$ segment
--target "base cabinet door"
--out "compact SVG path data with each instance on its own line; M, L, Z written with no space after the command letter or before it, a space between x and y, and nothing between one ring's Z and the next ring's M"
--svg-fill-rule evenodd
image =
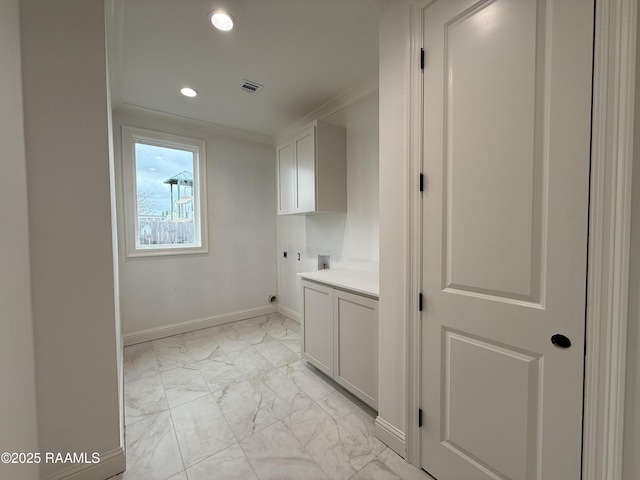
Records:
M377 410L378 370L378 300L338 290L334 290L333 306L334 330L334 380L370 406Z
M303 311L302 334L302 357L328 376L333 377L334 373L334 323L333 319L334 289L327 286L302 280L302 307Z

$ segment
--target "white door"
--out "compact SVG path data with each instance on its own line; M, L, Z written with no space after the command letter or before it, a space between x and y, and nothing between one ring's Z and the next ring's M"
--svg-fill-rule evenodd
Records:
M316 159L315 126L310 128L299 134L294 138L294 142L296 159L296 197L295 212L300 213L316 211Z
M377 366L378 350L378 300L335 289L334 298L334 380L377 411L378 385L378 370Z
M425 178L423 201L423 233L422 392L421 467L439 480L576 480L580 479L585 316L593 12L593 0L433 0L421 10L424 53L423 94L423 167Z
M295 169L294 146L293 141L289 141L277 146L277 174L278 196L278 215L294 213L295 189Z
M334 289L328 286L308 281L302 280L302 357L311 363L321 371L330 377L334 376L334 327L333 308Z

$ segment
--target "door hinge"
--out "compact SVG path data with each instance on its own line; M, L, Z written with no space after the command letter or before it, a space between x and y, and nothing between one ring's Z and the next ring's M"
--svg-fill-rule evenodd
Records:
M423 309L423 295L420 291L418 299L418 306L420 313Z
M422 427L423 422L422 419L422 411L423 410L419 409L418 414L418 426L419 428Z
M425 49L421 48L420 57L420 66L421 70L424 70L424 63L425 59L424 50Z
M420 173L419 180L419 191L422 192L424 191L424 174L422 173Z

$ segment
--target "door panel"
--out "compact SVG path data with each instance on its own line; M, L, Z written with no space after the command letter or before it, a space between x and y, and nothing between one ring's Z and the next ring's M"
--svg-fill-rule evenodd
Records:
M447 80L444 85L443 136L444 140L446 217L445 240L446 288L492 295L508 299L520 299L539 302L540 272L540 234L542 230L540 212L542 188L539 175L543 166L541 137L535 138L536 110L541 110L544 96L542 91L536 91L536 72L545 67L536 63L536 4L532 1L497 0L474 5L444 24L444 67ZM491 268L496 264L504 265L502 269Z
M377 410L378 386L378 370L377 366L378 350L378 300L334 289L334 342L335 350L334 355L335 375L334 380L373 408Z
M295 209L296 213L313 212L316 208L316 156L315 133L315 127L311 127L294 138L296 161L296 202Z
M534 471L536 466L530 464L537 459L538 422L540 415L537 404L540 378L540 356L534 353L524 352L500 345L490 340L473 337L467 334L443 329L444 356L443 367L445 372L444 409L441 443L476 467L500 478L527 478L527 471ZM522 445L528 445L531 451L527 451Z
M293 142L291 141L278 146L277 150L278 194L278 214L288 214L294 212L295 169L294 150Z
M532 479L579 480L581 455L587 221L589 170L593 2L578 0L436 0L422 10L425 68L423 78L423 166L426 182L423 197L423 290L425 301L422 323L423 367L422 405L423 415L421 466L439 480ZM572 339L572 347L560 350L549 339L558 332Z
M302 356L317 368L330 377L334 375L334 353L333 345L334 341L333 300L333 288L323 285L302 280L302 308L303 312L302 331Z

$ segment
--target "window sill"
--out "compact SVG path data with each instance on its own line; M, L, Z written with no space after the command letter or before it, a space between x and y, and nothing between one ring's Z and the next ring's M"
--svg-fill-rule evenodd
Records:
M208 247L199 247L167 248L138 248L127 253L126 257L129 258L153 257L164 256L194 255L208 254Z

